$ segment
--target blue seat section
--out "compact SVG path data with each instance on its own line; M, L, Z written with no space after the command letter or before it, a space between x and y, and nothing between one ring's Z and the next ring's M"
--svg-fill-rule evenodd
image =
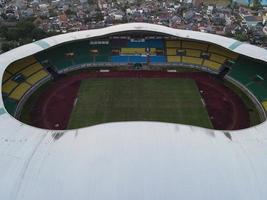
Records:
M147 57L145 56L128 56L122 55L124 56L113 56L111 57L111 61L117 63L146 63L147 61Z
M166 56L150 56L150 62L153 63L163 63L168 62L166 60Z
M129 41L128 44L128 48L164 48L164 41L161 39L148 39L144 41Z
M128 63L128 56L112 56L111 59L112 62L115 63Z

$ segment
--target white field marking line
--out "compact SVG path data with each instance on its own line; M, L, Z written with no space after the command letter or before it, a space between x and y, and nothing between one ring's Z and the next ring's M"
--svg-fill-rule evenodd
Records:
M204 107L206 107L206 106L205 102L203 98L201 98L201 101Z
M201 101L204 107L206 107L206 105L204 99L203 100L202 95L203 91L201 89L200 91Z
M73 107L75 107L77 103L78 99L78 97L76 97L74 103L73 102Z

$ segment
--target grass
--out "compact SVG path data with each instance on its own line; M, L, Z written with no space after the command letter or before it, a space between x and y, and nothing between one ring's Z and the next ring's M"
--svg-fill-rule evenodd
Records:
M73 109L69 123L69 129L89 126L107 122L130 121L154 121L169 122L193 125L210 128L213 128L207 112L201 101L201 97L197 85L193 80L183 79L169 79L119 78L112 78L108 79L90 79L82 81L78 96L77 103Z

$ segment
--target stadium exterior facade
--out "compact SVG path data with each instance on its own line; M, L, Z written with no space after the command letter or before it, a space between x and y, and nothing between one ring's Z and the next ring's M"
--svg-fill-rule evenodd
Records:
M254 127L237 131L217 131L185 125L153 122L133 122L104 124L75 130L55 131L35 128L20 122L7 113L1 97L0 104L0 123L1 127L0 136L0 199L97 199L243 199L267 199L267 193L267 121ZM157 25L138 23L131 23L114 26L102 29L77 32L51 37L20 47L0 55L0 67L1 80L6 67L14 61L44 50L50 47L66 42L107 35L118 32L141 31L147 31L213 43L219 45L237 53L267 62L267 51L258 47L220 36L204 33L174 29Z

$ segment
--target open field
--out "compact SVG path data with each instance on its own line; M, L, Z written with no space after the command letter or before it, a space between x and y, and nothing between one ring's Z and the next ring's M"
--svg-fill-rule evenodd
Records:
M68 128L78 128L107 122L126 121L154 121L169 122L195 125L203 127L212 128L212 125L209 119L208 113L201 100L201 96L198 88L194 80L186 79L149 78L151 79L141 78L105 78L99 79L91 78L93 79L82 80L77 99L76 104L73 109L69 123Z

